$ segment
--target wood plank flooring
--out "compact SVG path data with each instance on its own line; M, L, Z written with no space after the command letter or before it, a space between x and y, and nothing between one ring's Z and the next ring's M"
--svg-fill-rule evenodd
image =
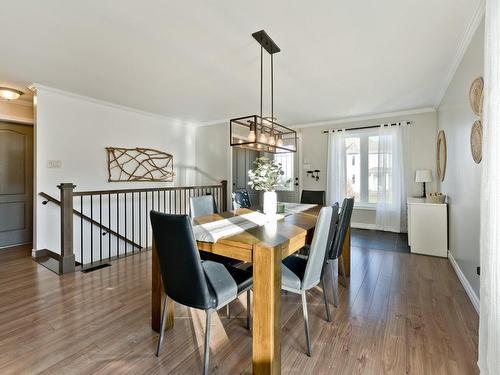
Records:
M147 252L114 261L110 267L85 274L79 272L59 277L30 259L27 246L0 251L0 374L200 374L203 343L204 313L176 305L174 329L166 332L164 348L160 358L154 356L157 335L150 329L150 271L151 253ZM282 294L282 374L477 374L478 317L447 259L442 259L398 252L352 247L352 274L348 290L341 287L339 308L332 307L332 323L326 322L321 290L317 288L308 294L309 314L313 353L311 359L305 355L305 339L299 295ZM251 374L251 335L244 327L246 302L243 294L241 300L231 304L233 318L228 321L223 310L213 317L210 366L210 374Z

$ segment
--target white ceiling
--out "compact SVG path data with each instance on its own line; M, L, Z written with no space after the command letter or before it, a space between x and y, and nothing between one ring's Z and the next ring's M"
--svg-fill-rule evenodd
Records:
M264 1L206 0L191 1L137 0L104 1L100 0L70 1L65 0L23 1L0 0L0 22L4 34L0 39L0 81L28 84L33 82L190 122L205 123L258 112L259 96L259 47L250 34L264 28L283 50L275 56L275 114L283 124L300 124L363 115L435 106L448 81L450 70L479 0L383 0L348 1L344 0L301 1L297 0Z

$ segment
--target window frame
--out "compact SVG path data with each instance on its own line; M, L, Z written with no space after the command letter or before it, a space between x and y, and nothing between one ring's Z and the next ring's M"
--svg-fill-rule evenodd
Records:
M347 131L345 138L359 138L360 179L360 189L359 193L360 199L355 201L354 207L358 209L371 210L376 210L377 203L370 203L369 200L369 137L379 137L378 129L366 129L368 130ZM346 163L348 163L347 152L346 154ZM349 177L346 174L346 184Z

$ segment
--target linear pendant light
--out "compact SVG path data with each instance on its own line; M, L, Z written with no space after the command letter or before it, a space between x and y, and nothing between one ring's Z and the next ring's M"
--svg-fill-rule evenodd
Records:
M263 29L252 34L253 38L261 45L260 73L260 114L251 115L232 119L230 121L230 145L236 147L251 149L261 152L276 153L288 153L297 151L297 134L294 130L281 125L275 121L274 112L274 70L273 55L281 50ZM263 117L263 58L264 48L270 56L271 84L271 116Z

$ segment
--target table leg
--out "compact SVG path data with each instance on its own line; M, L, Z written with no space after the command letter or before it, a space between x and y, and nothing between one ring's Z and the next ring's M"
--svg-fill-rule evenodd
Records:
M344 268L346 272L346 277L350 277L350 259L351 239L351 229L349 224L344 242L342 251L342 255L344 263ZM341 272L340 268L339 267L339 272Z
M151 328L158 333L160 330L162 307L163 286L159 267L157 249L153 238L152 249L152 289L151 320ZM166 329L173 328L174 322L174 302L170 299L168 299L168 314L166 324Z
M281 281L281 247L269 248L256 245L253 250L253 293L254 297L253 308L253 324L252 347L253 374L265 374L273 375L280 374L281 368L281 346L280 303Z

